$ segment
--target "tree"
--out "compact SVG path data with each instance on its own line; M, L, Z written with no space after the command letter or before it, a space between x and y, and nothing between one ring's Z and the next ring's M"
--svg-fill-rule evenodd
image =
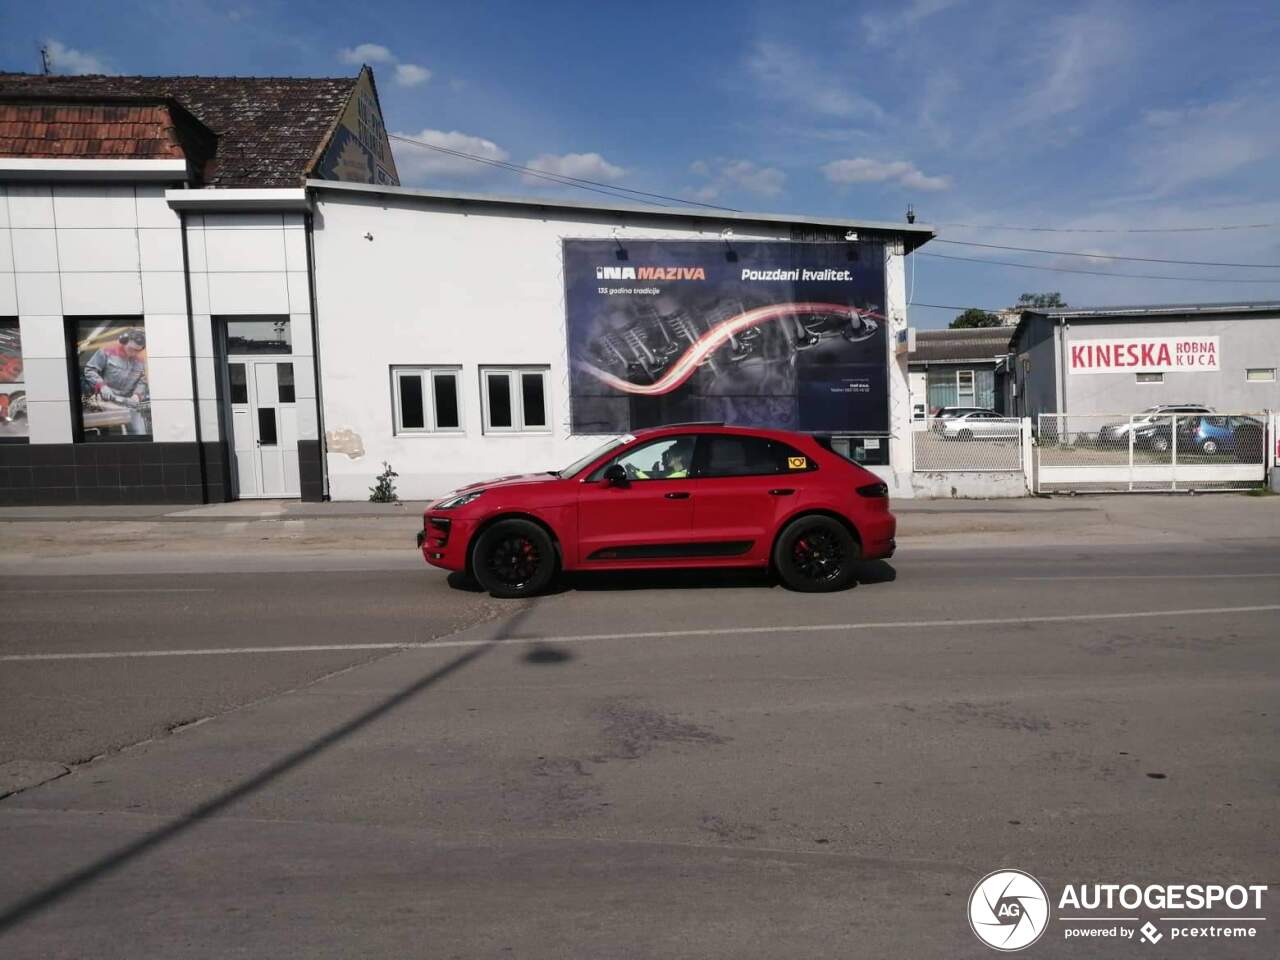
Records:
M1015 305L1015 309L1024 310L1055 309L1063 309L1069 306L1063 299L1058 291L1043 293L1022 293Z
M952 320L949 326L952 329L997 327L1002 325L999 315L977 308L969 308Z

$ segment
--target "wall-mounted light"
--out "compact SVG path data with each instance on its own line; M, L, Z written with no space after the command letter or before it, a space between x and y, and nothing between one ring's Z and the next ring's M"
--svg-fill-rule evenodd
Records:
M366 232L363 236L364 239L371 242L374 240L374 235L370 232Z
M849 242L856 242L859 238L857 232L852 230L846 232L844 239Z
M726 247L726 260L729 262L737 262L739 258L737 253L732 246L731 241L734 234L731 228L726 227L722 230L720 235Z

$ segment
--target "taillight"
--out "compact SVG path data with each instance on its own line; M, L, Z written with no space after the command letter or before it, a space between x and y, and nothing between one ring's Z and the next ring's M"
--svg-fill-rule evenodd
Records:
M857 488L856 492L861 496L869 498L887 498L889 494L888 485L882 481Z

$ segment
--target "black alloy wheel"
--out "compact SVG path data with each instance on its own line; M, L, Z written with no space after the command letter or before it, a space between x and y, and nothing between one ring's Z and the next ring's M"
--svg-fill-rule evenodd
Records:
M860 553L857 542L844 525L831 517L816 515L798 518L785 528L775 545L773 558L776 571L785 585L791 589L803 592L825 592L843 589L851 584L856 574L856 566Z
M479 583L495 597L516 598L531 596L547 588L555 574L557 559L551 538L541 526L530 521L513 519L501 521L483 531L475 541L472 552L472 574Z

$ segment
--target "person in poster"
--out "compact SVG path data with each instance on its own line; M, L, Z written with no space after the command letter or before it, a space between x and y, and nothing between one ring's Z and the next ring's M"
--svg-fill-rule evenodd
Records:
M565 240L564 254L572 429L574 433L614 433L667 423L712 420L741 425L852 433L884 433L888 430L887 337L884 319L884 249L879 243L810 243L771 241L633 241Z
M20 332L17 322L0 323L0 438L18 438L28 436L24 379Z
M110 337L92 352L83 366L82 382L85 390L82 402L85 429L107 430L119 426L123 435L142 436L151 435L150 402L145 352L146 340L142 330L130 326L107 331ZM81 355L87 352L82 342Z

